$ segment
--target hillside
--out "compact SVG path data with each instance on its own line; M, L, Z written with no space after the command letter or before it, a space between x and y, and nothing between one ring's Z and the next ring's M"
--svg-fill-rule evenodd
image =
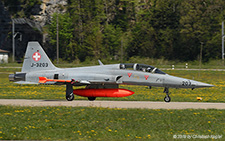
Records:
M12 18L28 18L37 22L42 26L44 30L43 34L45 38L43 43L48 53L55 60L56 44L56 40L57 18L58 20L59 35L60 57L62 60L71 61L77 60L82 61L92 58L105 58L113 60L119 60L124 61L135 56L142 58L163 58L167 60L189 61L198 60L200 53L200 49L202 46L202 57L205 62L211 59L217 59L221 58L221 23L224 19L225 10L224 9L225 1L221 0L201 0L197 1L193 0L170 0L166 1L162 0L151 0L147 1L137 0L130 1L124 0L87 0L83 1L77 0L13 0L15 1L1 0Z

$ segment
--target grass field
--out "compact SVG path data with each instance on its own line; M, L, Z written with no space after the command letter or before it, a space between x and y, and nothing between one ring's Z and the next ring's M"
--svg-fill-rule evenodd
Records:
M21 140L96 140L118 140L141 139L166 140L171 140L177 138L193 138L197 135L211 136L215 136L221 140L225 138L225 110L191 110L193 109L185 110L158 110L136 109L122 109L114 108L116 109L104 108L90 108L54 107L18 107L0 106L0 140L4 139Z
M189 102L187 101L197 102L196 97L202 97L204 102L225 102L225 71L185 71L171 70L167 70L166 73L176 76L192 79L215 85L216 87L211 88L195 89L194 90L188 89L170 89L172 101ZM8 81L8 73L21 70L17 68L0 68L0 72L4 72L0 74L0 98L11 99L15 98L24 99L65 99L65 90L66 90L65 86L39 85L19 85ZM96 98L99 100L121 100L144 101L162 101L165 96L165 93L163 93L163 88L159 88L153 87L152 89L148 89L148 87L142 86L124 86L119 87L129 89L135 92L135 94L131 96L122 98ZM86 100L87 98L76 96L74 100ZM78 88L77 86L73 88Z

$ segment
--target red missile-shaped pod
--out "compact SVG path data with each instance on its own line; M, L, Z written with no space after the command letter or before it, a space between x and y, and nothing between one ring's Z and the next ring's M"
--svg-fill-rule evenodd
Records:
M77 89L73 90L73 93L80 96L87 97L124 97L129 96L133 94L134 94L134 92L130 90L125 89L121 89L120 88L116 89Z
M45 77L39 77L39 83L53 82L58 82L65 83L69 83L72 81L70 80L66 80L52 79L48 79Z

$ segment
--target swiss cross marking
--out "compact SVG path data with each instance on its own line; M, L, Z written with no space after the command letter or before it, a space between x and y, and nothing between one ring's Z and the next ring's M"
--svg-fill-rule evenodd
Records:
M41 54L39 52L35 52L32 56L33 60L37 62L41 59Z
M149 76L150 75L144 75L145 79L147 80Z
M133 73L127 73L130 78L132 74Z

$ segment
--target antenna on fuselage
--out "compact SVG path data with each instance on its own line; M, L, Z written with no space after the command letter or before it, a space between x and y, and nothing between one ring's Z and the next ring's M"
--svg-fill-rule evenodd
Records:
M99 59L98 61L100 65L104 65Z

